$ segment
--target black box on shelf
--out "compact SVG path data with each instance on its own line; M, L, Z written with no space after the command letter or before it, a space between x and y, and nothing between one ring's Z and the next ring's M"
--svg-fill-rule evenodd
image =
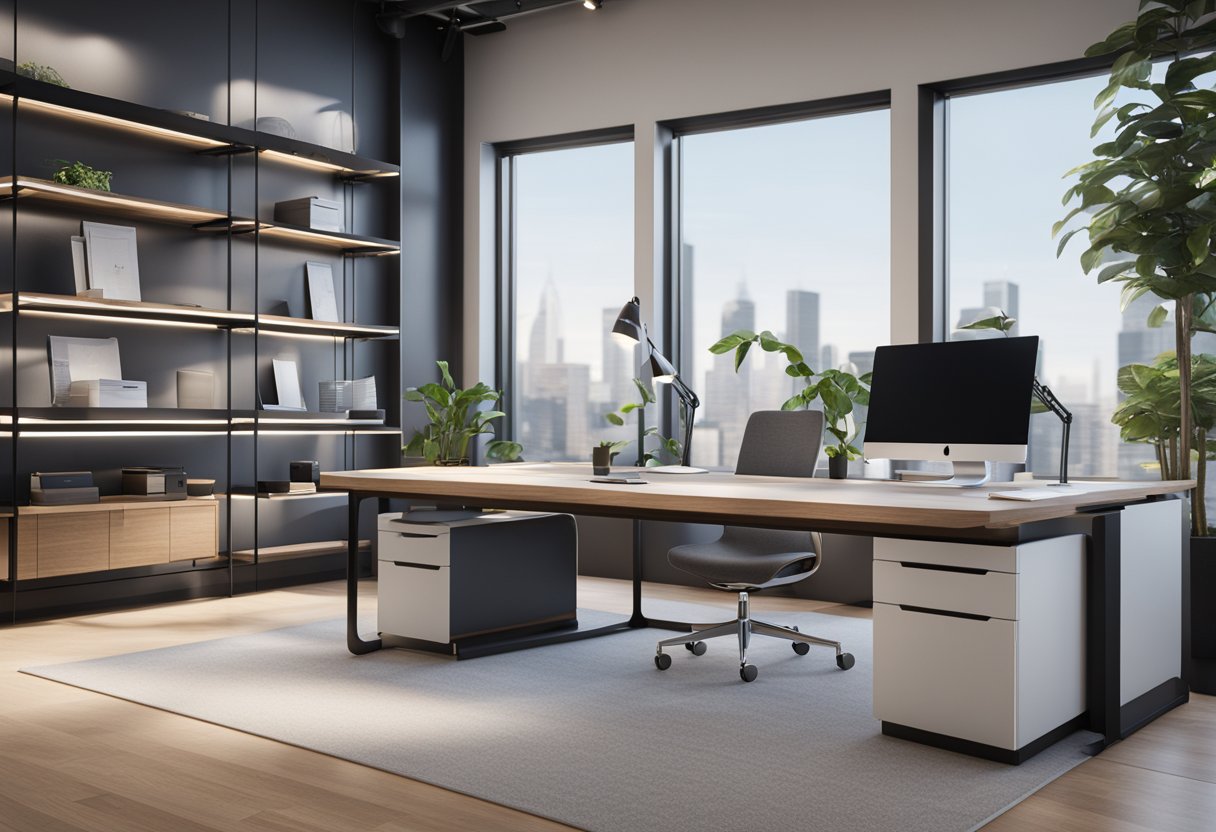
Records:
M99 491L97 487L58 487L49 489L31 489L30 505L41 506L91 504L100 502Z
M124 494L145 497L159 497L166 500L184 500L187 496L187 474L180 468L132 467L122 468L122 490Z
M310 482L319 485L320 467L318 461L312 460L305 460L301 461L292 461L289 465L289 478L291 482L301 483L302 482Z
M92 471L75 471L73 472L37 472L30 475L30 490L86 488L94 486Z
M343 206L340 202L315 196L277 202L274 211L274 221L319 231L344 232Z

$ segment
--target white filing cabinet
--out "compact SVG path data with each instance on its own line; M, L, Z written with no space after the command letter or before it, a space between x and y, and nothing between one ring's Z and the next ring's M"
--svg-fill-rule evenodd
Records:
M577 535L573 516L513 511L488 513L448 522L420 522L400 513L383 514L378 517L378 629L385 639L399 638L418 646L453 652L461 640L523 630L568 626L576 622Z
M997 546L878 538L874 543L874 715L883 722L884 733L905 737L923 731L992 748L994 758L1017 762L1021 750L1079 717L1085 710L1085 536L1071 535L1012 546Z

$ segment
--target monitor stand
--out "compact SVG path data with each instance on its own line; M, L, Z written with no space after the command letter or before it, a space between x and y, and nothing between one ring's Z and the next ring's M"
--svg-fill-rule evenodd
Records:
M956 461L952 462L953 470L953 476L945 480L913 481L909 484L922 486L943 487L977 487L987 484L991 479L991 462L968 462Z

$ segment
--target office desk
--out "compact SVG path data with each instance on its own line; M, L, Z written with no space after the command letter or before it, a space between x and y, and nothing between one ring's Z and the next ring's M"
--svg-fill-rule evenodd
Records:
M1121 702L1121 513L1124 508L1188 491L1194 483L1181 481L1080 483L1045 501L1021 502L988 499L987 491L1018 486L1011 484L957 490L879 481L775 478L714 473L688 476L649 474L645 486L590 483L590 465L573 463L539 464L522 463L473 468L418 467L322 473L321 488L349 492L348 647L356 655L378 650L381 642L361 638L357 629L358 508L365 498L403 498L426 503L449 503L661 521L739 525L904 539L1011 546L1071 534L1085 534L1088 552L1085 589L1087 726L1102 735L1104 748L1189 698L1182 676L1168 679L1130 702ZM558 632L486 647L485 652L587 638L641 626L688 630L686 623L647 619L641 612L641 534L635 523L632 614L628 620L593 630ZM1182 609L1176 611L1183 638L1179 666L1185 668L1189 649ZM1162 540L1182 539L1182 529L1161 529Z

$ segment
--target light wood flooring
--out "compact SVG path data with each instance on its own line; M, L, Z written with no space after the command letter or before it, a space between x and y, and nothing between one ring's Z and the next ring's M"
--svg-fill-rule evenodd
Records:
M441 830L525 832L569 829L562 825L438 788L291 746L17 673L20 666L57 663L257 631L343 615L343 585L333 583L224 599L204 600L0 628L0 830L59 832L90 830L125 832L201 832L211 830L431 832ZM1195 696L1192 702L1070 772L997 819L987 829L1002 832L1033 830L1137 832L1216 829L1216 698ZM584 578L579 583L580 605L625 612L629 605L629 584L619 581ZM759 595L754 601L756 612L811 609L834 614L869 615L869 610ZM647 596L731 606L724 594L712 591L648 584ZM365 607L374 605L374 583L363 586Z

